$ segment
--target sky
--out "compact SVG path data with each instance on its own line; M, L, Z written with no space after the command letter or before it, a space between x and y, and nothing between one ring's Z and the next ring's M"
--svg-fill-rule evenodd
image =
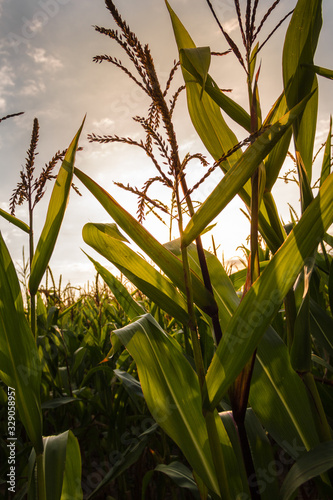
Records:
M107 54L120 58L125 65L130 66L120 48L111 40L95 31L94 25L114 28L114 22L103 0L0 0L0 116L23 111L23 115L0 123L0 207L8 212L10 197L20 177L30 143L33 121L37 116L40 126L36 174L57 151L66 149L87 112L87 116L80 143L84 150L77 154L76 165L100 184L134 216L137 209L137 198L115 186L114 181L139 187L154 174L154 168L143 152L125 144L100 144L87 142L87 134L115 134L139 140L143 137L140 126L131 119L135 115L146 116L149 103L138 87L119 69L108 63L96 64L91 61L95 55ZM62 282L82 286L94 279L95 270L82 249L113 271L112 266L83 242L81 232L85 222L112 222L107 213L77 179L76 184L82 192L82 197L72 193L50 266L57 281L62 274ZM141 42L149 44L161 82L165 82L174 61L178 56L169 16L163 0L116 0L115 4ZM228 47L204 0L170 0L170 4L187 28L197 46L210 46L213 51L225 51ZM248 221L241 211L242 203L236 197L217 220L213 233L219 257L229 261L243 255L238 246L245 244L249 231ZM273 36L261 53L260 94L264 116L282 90L282 48L288 20ZM212 62L211 74L220 87L232 89L231 97L248 110L245 74L232 54ZM175 125L181 156L189 152L207 154L188 117L184 92L175 110ZM316 56L316 64L332 68L332 43L333 1L323 0L324 23ZM325 139L333 106L331 81L320 79L317 148ZM22 247L28 253L27 235L0 217L0 230L17 267L22 266ZM280 212L285 222L289 221L289 202L299 213L299 195L295 184L285 184L281 179L274 191ZM216 0L212 3L226 31L240 44L233 0ZM282 0L261 32L261 42L279 20L296 5L296 0ZM50 184L43 199L36 207L34 226L36 243L44 222L51 189ZM168 229L150 214L144 224L161 243L169 239ZM223 175L217 171L194 195L202 203ZM193 162L189 175L189 184L194 183L203 174L200 165ZM262 17L272 1L260 0L258 10L258 20ZM25 204L16 210L16 216L27 222L27 208ZM174 82L174 92L182 83L180 71ZM211 247L211 235L206 235L204 241L206 248ZM240 141L245 134L232 124ZM167 202L170 194L155 192Z

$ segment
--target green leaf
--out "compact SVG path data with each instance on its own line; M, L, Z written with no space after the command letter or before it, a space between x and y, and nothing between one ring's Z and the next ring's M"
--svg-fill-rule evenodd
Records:
M132 400L137 407L140 412L142 409L142 401L144 397L141 386L139 381L137 380L129 373L119 369L114 369L114 373L121 381L129 395Z
M32 295L36 295L38 287L46 269L54 249L68 202L72 181L75 157L76 152L80 135L84 124L84 119L82 124L73 140L68 148L64 159L53 188L44 226L38 242L31 266L31 273L29 283L29 288Z
M322 23L321 12L322 0L314 0L310 2L307 0L298 0L288 27L285 39L283 53L283 78L289 110L297 104L308 94L318 88L317 77L311 68L307 67L308 64L312 65ZM309 181L311 181L313 149L316 129L316 125L318 102L318 93L316 93L308 103L305 110L295 121L293 127L295 146L296 150L300 153Z
M323 238L323 239L327 244L333 248L333 236L328 233L325 233L324 237Z
M102 480L91 494L87 498L87 500L92 500L98 492L104 488L109 483L118 477L130 467L138 461L141 455L147 446L151 434L155 432L158 426L157 425L153 425L136 438L134 442L127 447L127 449L122 452L118 451L111 452L116 455L114 456L115 462L113 466L105 475Z
M69 429L68 434L68 439L66 451L66 460L64 473L62 493L61 496L61 500L82 500L83 496L81 484L81 456L79 444L77 439Z
M7 386L14 389L16 405L21 420L37 454L43 453L42 435L42 420L40 396L41 366L37 348L30 328L23 309L23 303L18 280L10 255L0 233L0 376Z
M219 417L223 423L223 425L226 430L233 448L236 460L237 460L238 464L243 464L239 471L237 471L240 477L240 483L242 486L242 492L249 495L248 491L248 484L245 467L243 466L244 460L243 462L242 448L241 450L240 440L237 427L231 411L224 411L219 413ZM250 496L246 497L244 498L250 498Z
M230 319L232 313L237 307L239 300L236 294L235 294L233 286L227 274L222 265L216 256L207 251L204 251L215 299L217 303L219 311L219 316L222 329L226 326ZM190 244L188 247L188 256L190 267L195 273L201 277L201 269L195 244ZM163 245L177 256L181 256L180 239L176 239Z
M115 221L126 233L155 263L170 279L175 286L185 293L185 288L183 276L183 269L181 261L165 248L133 217L123 208L100 186L88 176L75 167L74 173L98 200ZM208 292L200 279L194 274L191 276L195 303L208 314L212 315L216 313L217 308L212 295Z
M311 352L312 344L310 332L310 297L308 292L303 299L296 317L294 328L294 336L290 354L291 363L295 371L299 373L309 372L311 369Z
M30 230L29 226L25 223L19 219L0 208L0 215L10 222L18 227L24 231L29 234Z
M311 332L317 343L321 346L333 357L333 318L324 310L312 299L310 299L310 318Z
M191 366L182 353L179 346L171 337L166 335L150 315L145 315L135 322L115 332L130 353L137 365L139 378L146 402L154 419L182 450L190 464L203 479L209 488L218 493L219 489L210 451L205 423L201 408L200 388L197 377Z
M89 245L110 261L114 265L136 286L147 296L164 310L186 325L188 318L186 301L169 280L168 280L152 266L116 237L112 237L111 234L102 231L99 227L92 223L87 223L83 229L83 239Z
M226 174L191 219L186 228L183 235L183 244L187 245L197 237L204 229L228 204L250 178L253 173L278 141L283 135L303 109L310 96L308 96L305 100L277 121L267 130L258 137L253 144L248 147L241 157Z
M333 441L328 441L330 442L321 443L301 457L297 460L288 473L284 481L280 491L280 496L281 500L289 500L293 495L297 488L309 480L327 471L333 467ZM332 496L333 490L331 487L330 492Z
M247 130L250 131L250 116L245 110L221 91L218 86L207 73L208 69L204 74L206 76L206 80L202 78L202 71L200 71L201 61L197 66L193 60L188 65L188 60L182 58L181 53L182 49L192 49L200 51L201 49L196 49L194 42L185 28L167 1L166 1L179 51L188 98L188 104L193 124L206 146L206 141L211 144L213 143L209 136L209 131L212 123L225 132L225 138L216 138L219 142L223 140L232 142L231 146L238 143L237 139L222 117L219 108L220 107L234 120ZM209 127L206 132L200 123L202 121L207 120ZM216 118L211 122L209 117L211 113ZM229 149L227 141L224 145ZM217 159L223 155L218 153ZM205 92L203 92L203 85L205 85ZM215 136L214 128L211 130ZM199 133L200 129L203 135Z
M330 265L329 273L328 288L328 295L331 313L333 316L333 258ZM333 241L333 238L332 239Z
M213 409L251 356L272 319L277 312L284 298L302 269L305 260L311 256L325 232L333 221L333 213L331 209L333 201L333 175L331 174L324 183L316 197L304 213L299 222L287 238L279 250L274 256L262 274L256 281L245 296L229 323L216 352L207 374L207 392L204 399L204 407Z
M226 124L221 114L219 106L232 118L249 132L251 131L250 117L248 113L221 91L218 86L208 75L204 93L201 98L202 86L197 80L199 72L195 70L195 75L191 74L193 67L186 64L184 60L183 74L187 90L188 107L191 119L198 134L209 152L217 162L226 152L229 152L238 142L236 136ZM262 204L259 215L259 229L270 249L274 252L279 248L283 241L270 222L264 206ZM172 21L175 36L179 51L183 49L195 49L195 44L182 24L167 2L166 2ZM230 168L241 156L241 150L237 149L233 154L219 165L225 174ZM249 209L250 207L251 185L249 181L237 192ZM276 149L275 159L281 161L286 148L286 142L290 142L290 134L289 139ZM276 213L273 219L278 220ZM276 168L272 174L276 175Z
M258 346L253 381L251 385L250 401L254 411L260 418L262 424L277 442L289 452L291 442L296 454L301 448L305 452L304 442L308 448L318 443L318 438L312 416L305 388L300 378L291 367L288 350L274 330L270 326ZM218 259L209 252L205 252L207 263L210 273L215 297L219 306L222 327L227 325L239 304L240 300L230 284L230 281ZM197 272L199 266L194 243L188 247L190 266ZM179 240L175 240L164 245L178 256L180 252ZM270 262L266 261L261 263L264 269ZM244 278L245 280L247 270L245 270Z
M137 365L139 378L147 405L154 419L181 449L191 466L202 479L210 490L218 494L219 490L218 483L209 446L206 424L202 411L200 389L197 376L192 367L183 354L179 345L174 339L165 333L151 315L145 315L135 322L115 332L130 353ZM238 464L229 439L220 419L216 413L215 418L228 476L230 480L230 488L233 493L241 491L241 483L239 477Z
M128 292L127 288L104 267L96 261L93 258L86 254L87 256L94 265L96 270L100 275L111 290L120 305L129 319L132 320L146 313L144 309L137 301L133 299L132 295Z
M187 65L191 69L191 73L193 74L197 73L202 82L201 99L203 94L207 79L208 73L209 68L211 60L211 52L209 47L202 47L198 48L180 49L180 61L183 66Z
M248 438L254 465L257 476L258 492L260 495L261 500L270 500L273 498L278 498L279 488L277 477L271 474L270 470L267 471L267 467L275 463L272 446L267 436L266 431L262 426L259 420L251 408L246 409L245 423L246 431ZM265 471L265 479L267 478L267 473L273 476L269 478L269 481L265 480L262 479L262 472Z
M304 64L305 67L310 68L317 74L320 76L321 76L325 77L329 79L333 79L333 70L332 70L318 66L309 64Z
M255 413L266 430L279 445L290 455L295 459L312 447L318 444L319 440L312 415L307 393L304 385L301 379L293 369L291 365L288 349L279 336L270 326L258 345L257 353L252 380L249 398L250 403Z
M72 397L61 397L57 398L51 399L50 400L43 402L41 406L43 410L48 409L53 409L75 401L80 401L80 399Z
M175 461L167 465L165 464L159 464L154 470L162 473L166 475L177 485L181 488L184 488L189 490L195 499L200 500L200 496L198 490L198 488L191 472L185 465L179 462Z
M46 490L46 495L48 500L68 500L69 498L75 500L81 500L83 497L81 486L81 457L78 442L76 438L71 431L65 431L64 433L53 436L44 437L44 463Z
M66 452L68 437L68 431L55 436L44 437L44 463L45 479L47 499L50 500L60 500L63 483L63 479L66 459Z
M266 190L271 191L276 181L287 155L292 134L292 129L290 128L283 136L274 147L265 160L266 178ZM272 108L264 123L266 125L271 124L285 115L288 110L285 94L283 93Z
M332 117L330 117L330 126L328 136L326 142L323 160L320 179L320 186L321 186L331 171L331 151L332 143L331 139L332 133Z

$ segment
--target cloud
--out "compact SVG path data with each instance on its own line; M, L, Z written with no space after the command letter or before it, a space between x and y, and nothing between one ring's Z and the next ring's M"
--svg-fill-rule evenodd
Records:
M107 117L103 118L102 119L93 121L92 125L97 128L100 129L108 129L113 128L114 123L115 124L114 120L111 119Z
M45 91L45 84L42 82L38 82L35 80L31 79L30 81L29 79L20 91L20 94L24 96L33 96Z
M36 64L44 65L47 69L55 70L59 69L63 67L61 60L51 55L47 54L45 49L41 48L35 48L29 52L28 53L29 56L33 59Z
M0 79L1 91L6 87L10 86L14 86L14 80L15 74L11 65L5 61L3 61L3 62L0 69Z
M238 22L237 18L233 18L225 22L223 25L224 30L229 34L230 33L236 29L237 29L239 25Z
M15 85L14 79L15 75L14 71L11 65L7 61L3 60L0 69L0 110L2 111L6 109L6 102L5 95L11 95L11 93L8 89L8 87L14 87Z

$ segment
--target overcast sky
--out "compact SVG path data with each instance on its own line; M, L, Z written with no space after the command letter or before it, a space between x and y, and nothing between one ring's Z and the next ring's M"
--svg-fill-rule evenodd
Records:
M18 181L30 142L33 120L37 116L40 126L40 136L36 166L37 173L56 151L67 147L87 112L87 117L80 144L85 149L77 155L76 165L97 181L135 216L137 199L114 185L113 180L140 186L155 173L145 154L127 145L107 144L90 144L87 140L87 133L112 134L141 139L141 127L130 118L136 115L145 116L148 104L141 92L120 70L107 63L98 65L91 62L94 55L107 54L119 57L126 66L130 64L113 41L95 31L93 26L114 27L113 19L101 0L0 0L0 116L23 111L24 115L1 123L0 146L1 181L0 186L0 207L7 211L10 196ZM96 254L83 243L81 232L86 221L107 222L111 219L82 185L77 181L83 195L82 199L72 192L61 233L50 264L55 276L63 275L63 281L81 285L93 279L94 273L93 267L82 252L82 248L96 258ZM149 43L161 81L165 82L177 53L169 17L163 0L117 0L116 5L142 43ZM214 51L225 51L227 46L204 0L170 0L171 5L185 25L197 45L209 45ZM264 116L282 90L281 66L283 39L288 23L284 24L261 52L262 66L260 80L260 91ZM221 258L223 249L226 260L242 253L236 247L245 243L249 231L248 224L240 209L243 205L235 199L219 219L214 234ZM232 54L213 62L211 74L221 88L233 88L231 97L247 108L246 85L245 75ZM175 117L181 155L205 151L188 118L184 94L179 101ZM332 0L323 0L324 24L315 63L332 69L332 36L333 4ZM321 78L317 145L321 144L327 134L330 114L333 110L332 83ZM27 248L27 236L0 217L0 229L15 262L20 265L23 245ZM236 18L232 0L214 0L217 13L226 30L238 41ZM288 221L288 201L298 210L299 205L297 189L280 181L276 193L280 214ZM262 40L283 16L296 4L295 0L282 0L262 32ZM36 242L45 219L48 197L51 191L50 185L44 199L36 208L35 217ZM145 224L152 233L163 242L167 240L169 232L150 215ZM204 200L221 176L218 172L215 177L211 177L196 196L199 201ZM259 20L272 2L267 0L260 0L258 14ZM17 207L16 216L27 222L27 206ZM200 166L192 163L193 181L201 174ZM180 73L174 87L174 91L182 83ZM243 138L242 132L235 128L239 139ZM210 237L206 237L206 246L210 246Z

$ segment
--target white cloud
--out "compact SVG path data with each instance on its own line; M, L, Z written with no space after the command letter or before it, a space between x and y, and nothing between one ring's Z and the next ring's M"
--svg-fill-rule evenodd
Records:
M44 83L42 82L38 82L35 80L30 80L26 81L26 83L20 91L20 94L24 96L31 96L36 95L41 92L44 92L46 87Z
M113 128L114 123L115 124L114 120L111 119L107 117L106 117L99 120L95 120L92 124L95 128L104 130L107 129Z
M0 82L1 90L2 90L6 87L10 86L14 86L14 80L15 74L11 65L10 66L7 62L3 62L1 67L0 70Z
M6 109L6 100L4 98L0 97L0 110L3 111Z
M229 34L230 33L236 29L238 28L239 24L237 18L233 18L225 22L223 25L224 30Z
M55 57L46 53L46 50L42 48L36 48L29 52L28 51L28 55L33 59L36 64L40 64L43 65L49 69L56 70L56 69L60 69L63 65L60 59L58 59Z
M11 65L6 62L8 61L3 61L0 70L0 110L2 111L6 109L6 103L5 94L9 95L12 93L8 89L8 87L14 87L15 83L14 82L15 74Z

